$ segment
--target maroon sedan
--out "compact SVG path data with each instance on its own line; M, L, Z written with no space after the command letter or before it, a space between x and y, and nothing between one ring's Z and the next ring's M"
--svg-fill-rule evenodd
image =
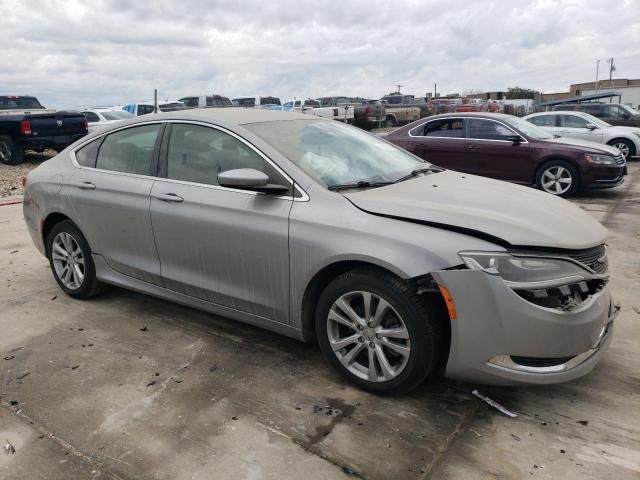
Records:
M572 194L582 188L608 188L622 184L626 173L626 162L621 153L613 147L569 138L557 137L517 117L494 113L479 112L475 113L452 113L424 118L396 130L384 138L431 163L450 169L538 187L551 194L564 196Z

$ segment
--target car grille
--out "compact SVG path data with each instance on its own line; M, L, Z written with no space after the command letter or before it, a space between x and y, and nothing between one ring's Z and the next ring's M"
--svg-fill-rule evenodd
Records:
M614 157L615 159L616 164L620 165L624 165L625 163L624 155L620 154Z
M605 246L601 245L596 247L572 253L567 254L567 256L579 262L600 274L606 273L608 268L608 263Z

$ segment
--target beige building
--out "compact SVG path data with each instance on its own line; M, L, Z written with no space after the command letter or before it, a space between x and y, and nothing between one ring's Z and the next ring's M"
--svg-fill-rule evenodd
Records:
M610 82L608 79L598 80L597 86L595 81L590 82L571 84L569 92L559 92L542 94L542 102L548 101L561 100L571 97L591 95L597 93L607 91L615 91L621 93L621 98L620 103L629 105L637 109L640 104L640 79L612 79ZM613 100L617 103L617 98Z

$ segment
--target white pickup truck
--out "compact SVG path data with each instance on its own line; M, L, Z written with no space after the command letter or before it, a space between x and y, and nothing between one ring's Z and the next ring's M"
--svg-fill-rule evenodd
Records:
M325 107L322 107L320 101L311 99L305 100L292 100L285 103L281 106L283 111L291 111L304 113L340 121L347 123L354 123L354 107L351 105L341 105Z

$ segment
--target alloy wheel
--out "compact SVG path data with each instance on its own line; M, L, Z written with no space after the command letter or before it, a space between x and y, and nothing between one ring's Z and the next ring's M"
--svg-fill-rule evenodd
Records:
M66 232L59 232L53 240L51 254L55 273L64 286L70 290L78 290L82 285L85 274L85 260L80 246L77 240L70 234Z
M627 143L621 142L617 142L612 145L619 150L625 158L625 159L629 156L630 150L629 146Z
M8 143L8 142L0 140L0 163L4 163L7 164L11 161L12 153L11 149Z
M359 378L373 382L385 382L396 378L406 367L411 351L410 337L406 324L395 308L379 295L365 291L355 291L344 294L333 303L327 317L327 333L330 346L340 363L351 373Z
M571 173L568 169L561 166L551 166L544 171L541 177L541 187L547 192L556 195L560 195L566 193L571 187L574 181Z

